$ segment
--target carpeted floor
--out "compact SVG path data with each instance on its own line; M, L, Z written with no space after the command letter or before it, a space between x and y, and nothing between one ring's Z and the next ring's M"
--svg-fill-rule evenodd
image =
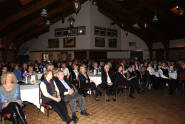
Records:
M78 124L185 124L185 95L182 93L178 93L172 96L168 95L167 91L160 90L156 91L155 90L151 91L147 91L142 95L135 94L136 98L134 99L130 99L125 93L121 93L118 95L118 99L116 102L110 101L112 102L106 104L104 94L101 98L101 101L95 101L92 96L88 96L85 98L87 103L88 108L88 112L92 114L92 116L88 117L81 116L79 113L77 113L79 120ZM54 111L50 111L50 115L48 119L46 115L46 114L39 112L39 110L33 105L29 104L23 109L27 112L26 113L28 124L65 124ZM5 124L10 124L10 122L5 120ZM68 107L69 112L71 116L71 114L69 106Z

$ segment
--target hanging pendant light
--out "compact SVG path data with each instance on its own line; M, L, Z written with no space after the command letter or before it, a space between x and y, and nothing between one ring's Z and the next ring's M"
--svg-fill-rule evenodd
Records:
M76 15L78 13L81 7L80 2L79 0L73 0L73 4Z
M48 15L48 14L46 9L42 9L41 13L39 14L43 17L47 17Z
M159 21L158 17L156 16L158 15L154 15L153 19L152 20L154 23Z
M50 20L46 20L46 25L50 25L51 24Z
M74 27L74 25L75 19L73 17L69 17L71 18L68 18L68 21L69 27Z
M145 29L148 28L148 22L147 24L145 21L144 26Z
M137 22L131 26L135 28L137 29L141 29L141 28Z

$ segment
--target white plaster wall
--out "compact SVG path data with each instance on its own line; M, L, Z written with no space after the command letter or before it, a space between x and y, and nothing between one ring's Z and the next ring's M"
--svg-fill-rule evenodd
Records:
M135 51L143 51L143 59L148 59L149 57L149 51L147 46L145 42L140 38L136 35L132 33L128 32L128 34L126 37L125 32L122 28L121 30L121 35L120 33L121 37L121 50L125 50L132 51L130 50ZM136 42L136 47L129 47L129 42Z
M23 44L20 49L19 54L29 54L31 60L38 59L40 55L40 53L29 53L30 51L34 51L63 50L86 50L96 49L96 50L100 49L125 51L136 50L142 50L144 54L144 59L145 59L149 58L149 54L148 49L145 43L142 39L135 35L129 32L127 37L126 37L123 30L121 30L121 28L116 25L111 25L112 22L113 21L99 12L97 6L93 5L92 5L91 1L87 1L87 2L83 4L80 11L78 15L74 14L71 15L75 18L75 21L74 26L86 26L86 35L82 35L76 36L76 47L74 48L63 48L63 38L59 37L59 48L48 48L48 39L56 38L54 34L55 32L55 28L63 28L68 26L67 20L68 18L69 17L65 18L65 22L59 21L56 23L50 26L50 30L49 32L39 36L38 38L35 38ZM118 31L117 44L117 48L108 48L108 41L109 37L105 37L105 43L106 43L104 48L97 48L95 47L95 43L94 26L99 26L107 28L117 29ZM129 48L129 42L136 42L136 48ZM102 36L98 36L96 37L100 37Z
M91 12L90 20L91 28L91 48L94 49L102 49L117 50L121 50L120 41L120 29L121 31L120 27L116 26L118 25L114 25L110 24L112 23L112 20L104 15L98 11L98 7L94 5L90 4ZM110 37L98 36L94 35L94 26L105 27L103 28L117 29L118 33L118 36L114 38L118 39L117 40L117 48L109 48L108 43L108 39L112 38L111 39L114 37ZM95 47L95 37L104 37L105 39L105 47L103 48L99 48Z

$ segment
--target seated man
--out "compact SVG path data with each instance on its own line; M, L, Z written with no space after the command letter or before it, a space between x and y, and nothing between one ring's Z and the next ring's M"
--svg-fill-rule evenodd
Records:
M136 77L126 78L126 77L123 73L123 67L120 65L118 68L118 73L117 71L115 77L116 75L116 81L118 85L128 85L130 88L129 97L134 98L133 93L134 93L134 89L136 89L138 93L141 93L141 90L139 84L137 83L138 82L133 79L137 77L135 76Z
M56 84L60 91L61 97L63 97L65 102L69 102L72 113L72 118L76 124L78 120L78 119L76 115L77 110L78 112L77 106L77 102L79 103L81 110L81 115L88 116L89 116L91 115L86 112L87 109L85 101L83 96L80 95L75 87L68 83L67 80L64 80L64 72L60 71L58 71L57 76L58 80L56 80Z

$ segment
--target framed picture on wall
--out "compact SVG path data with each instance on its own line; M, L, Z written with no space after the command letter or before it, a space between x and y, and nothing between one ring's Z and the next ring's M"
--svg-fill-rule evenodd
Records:
M69 48L76 47L76 37L65 37L67 38L63 38L63 47L65 48Z
M99 37L95 37L95 47L105 47L105 38Z
M117 39L109 39L109 48L117 48Z
M48 48L59 48L59 39L58 38L56 39L48 39Z

